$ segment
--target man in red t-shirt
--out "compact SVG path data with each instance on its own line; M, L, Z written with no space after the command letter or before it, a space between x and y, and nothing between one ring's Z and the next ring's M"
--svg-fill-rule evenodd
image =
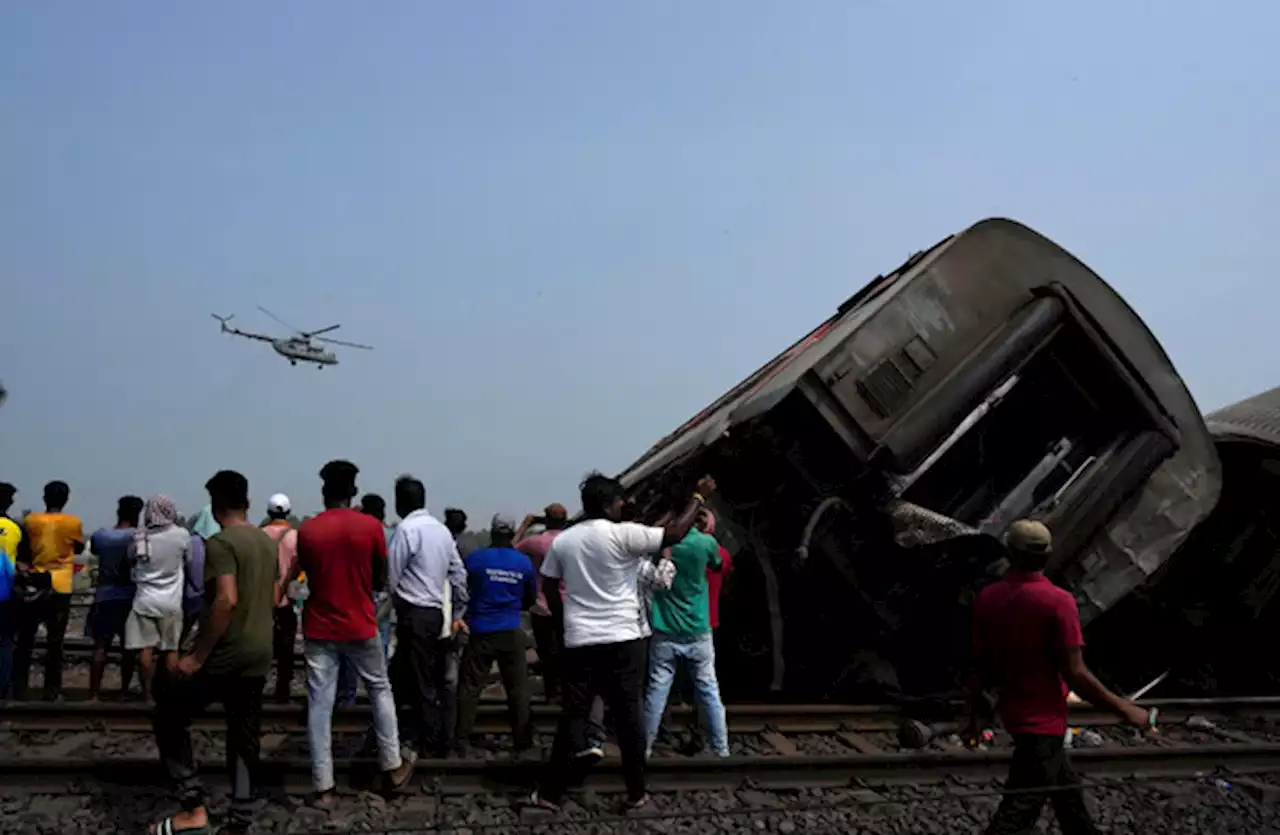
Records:
M1051 792L1046 789L1076 784L1077 780L1065 753L1064 739L1067 729L1067 684L1094 706L1108 709L1139 728L1148 726L1148 712L1108 691L1088 669L1082 658L1083 639L1076 603L1071 594L1050 582L1042 573L1051 550L1051 531L1039 521L1021 520L1012 523L1005 537L1011 566L1002 579L982 589L974 603L973 651L977 669L970 681L970 696L975 718L970 731L976 730L976 711L985 685L996 692L998 713L1005 728L1016 744L1006 789L1024 792L1005 796L986 831L990 835L1028 832L1034 828L1046 800L1051 800L1063 835L1096 833L1079 788ZM1046 792L1024 791L1045 786Z
M360 675L372 703L379 761L391 789L405 784L412 772L412 763L401 758L396 712L375 615L373 589L386 586L387 546L382 524L375 518L350 507L356 493L357 466L347 461L330 461L320 470L325 511L303 523L298 532L296 565L289 575L306 572L309 592L303 611L302 623L308 679L308 733L318 806L330 806L336 798L331 743L331 723L341 661L345 660Z

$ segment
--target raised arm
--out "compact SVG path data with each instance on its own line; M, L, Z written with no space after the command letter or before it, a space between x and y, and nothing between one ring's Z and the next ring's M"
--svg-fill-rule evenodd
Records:
M695 523L707 500L716 488L716 481L710 476L703 476L698 482L693 493L683 511L678 514L663 525L662 547L668 547L676 544L683 540Z

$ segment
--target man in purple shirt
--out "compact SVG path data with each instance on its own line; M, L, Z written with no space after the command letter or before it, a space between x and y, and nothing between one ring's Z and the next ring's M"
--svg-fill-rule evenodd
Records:
M542 672L546 697L550 701L557 699L559 694L559 641L556 620L546 598L544 588L539 584L537 601L530 611L530 619ZM539 571L552 542L567 526L567 512L564 506L557 502L545 507L542 517L527 515L515 535L516 549L528 556L533 565L535 573ZM541 524L545 530L532 536L525 536L528 528L536 524Z

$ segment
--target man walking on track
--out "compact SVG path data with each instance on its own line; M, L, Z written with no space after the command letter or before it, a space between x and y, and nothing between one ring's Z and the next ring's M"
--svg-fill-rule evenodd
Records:
M687 507L663 528L621 521L625 489L617 480L594 472L581 483L581 499L585 520L568 529L553 541L541 570L547 595L558 594L561 579L564 583L565 650L563 657L563 711L543 785L530 799L538 807L556 810L568 786L581 781L582 767L573 755L586 747L585 730L594 697L600 695L614 720L627 788L627 809L646 806L643 703L645 651L638 581L641 572L657 570L650 557L685 538L716 484L710 476L700 479Z
M239 472L223 470L206 482L213 513L222 530L206 542L204 589L206 597L194 651L179 658L172 653L166 666L156 672L154 729L162 763L179 790L182 811L150 827L152 835L211 832L204 790L199 780L190 731L190 722L212 702L222 703L226 719L226 759L231 787L231 804L223 832L247 832L253 821L253 783L259 764L263 691L272 658L272 611L279 594L279 574L275 543L248 519L248 481Z
M1043 573L1051 548L1051 531L1040 522L1019 519L1010 526L1006 538L1011 566L1002 579L984 588L975 600L973 641L976 670L969 683L974 718L969 738L975 738L977 709L985 685L996 690L1001 721L1016 743L1013 760L1005 787L1008 791L986 831L990 835L1011 835L1033 831L1046 800L1052 802L1063 835L1091 835L1096 832L1064 747L1068 710L1068 684L1091 705L1109 710L1137 727L1151 725L1148 712L1108 691L1082 661L1083 638L1076 603L1070 593L1054 585Z

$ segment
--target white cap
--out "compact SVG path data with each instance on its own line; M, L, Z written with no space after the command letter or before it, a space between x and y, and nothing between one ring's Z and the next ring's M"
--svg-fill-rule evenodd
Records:
M272 495L268 501L268 511L278 513L288 514L291 509L290 499L284 493L278 493Z

